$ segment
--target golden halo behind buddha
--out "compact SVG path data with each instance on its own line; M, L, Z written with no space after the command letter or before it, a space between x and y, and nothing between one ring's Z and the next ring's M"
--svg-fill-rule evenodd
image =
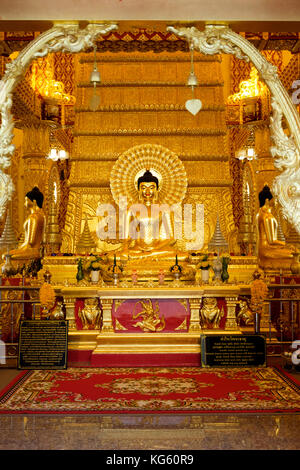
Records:
M129 149L120 156L116 162L111 172L110 181L110 186L113 198L118 205L120 200L123 196L127 198L127 204L138 203L137 179L147 170L151 171L159 180L159 204L165 203L170 205L179 203L184 199L187 188L187 178L185 169L183 164L176 154L163 146L156 144L142 144Z

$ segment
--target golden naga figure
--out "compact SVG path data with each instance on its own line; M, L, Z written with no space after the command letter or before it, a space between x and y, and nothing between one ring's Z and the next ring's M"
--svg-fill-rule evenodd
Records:
M159 306L157 302L154 310L151 299L146 299L145 301L141 300L134 306L141 304L143 309L140 313L139 311L136 315L134 312L132 317L134 320L141 316L143 320L140 320L133 325L135 327L140 327L143 331L148 332L153 332L162 331L165 327L165 321L164 316L159 317L160 312L159 310Z
M114 254L118 260L125 261L147 259L147 264L157 260L173 262L177 253L178 260L183 261L188 259L188 252L180 252L176 244L174 225L174 216L173 203L178 207L185 196L187 188L187 179L184 165L176 154L163 146L155 144L143 144L131 148L119 157L112 170L110 180L110 185L113 197L120 210L122 225L122 230L119 226L119 235L122 246L115 250Z
M274 204L274 199L269 187L266 184L263 189L259 194L260 209L257 217L258 235L259 233L258 244L258 257L259 265L264 268L277 269L285 268L289 269L293 258L293 250L287 246L284 242L277 239L277 231L278 223L272 212L272 208Z

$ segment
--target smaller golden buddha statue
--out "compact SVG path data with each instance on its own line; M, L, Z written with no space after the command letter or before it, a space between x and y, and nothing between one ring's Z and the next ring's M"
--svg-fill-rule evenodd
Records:
M293 258L293 248L287 246L284 242L277 239L277 231L278 223L272 212L272 208L274 204L273 196L268 185L265 185L263 189L259 194L260 209L257 216L257 225L259 237L258 238L258 260L259 264L262 268L277 269L289 269Z
M24 243L17 249L12 250L9 252L12 260L31 260L36 258L40 258L40 249L42 241L45 222L45 216L42 208L44 196L40 190L36 187L35 187L26 194L24 205L26 209L29 213L24 223Z

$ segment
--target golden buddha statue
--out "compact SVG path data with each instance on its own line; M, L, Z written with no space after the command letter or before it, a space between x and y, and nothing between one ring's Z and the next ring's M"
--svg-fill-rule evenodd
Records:
M257 225L259 237L258 240L258 260L261 267L273 269L279 269L284 268L289 269L292 261L293 255L292 247L288 247L284 242L277 239L277 231L278 223L272 212L272 208L274 204L274 199L269 187L266 184L263 189L259 194L260 209L257 218Z
M9 251L12 260L31 260L36 258L40 258L40 248L43 236L45 221L44 213L42 208L44 196L38 188L35 187L25 195L25 199L24 206L29 213L24 223L24 241L20 248Z
M164 258L173 261L176 255L178 260L184 261L188 259L188 253L176 251L172 218L170 211L156 211L155 206L158 202L158 198L159 182L158 178L147 169L142 176L137 179L137 187L139 204L133 204L126 213L124 231L124 240L122 248L115 253L118 259L126 261L130 260L150 258L154 259L159 258Z

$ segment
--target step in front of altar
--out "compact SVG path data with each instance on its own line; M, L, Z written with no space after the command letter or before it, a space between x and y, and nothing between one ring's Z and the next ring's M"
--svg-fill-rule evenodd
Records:
M192 366L200 365L200 334L171 333L149 333L118 335L106 333L100 333L97 338L97 345L91 356L91 365L107 365L116 366L129 365L133 366L138 365L152 366L156 365L161 366L175 366L179 365Z

